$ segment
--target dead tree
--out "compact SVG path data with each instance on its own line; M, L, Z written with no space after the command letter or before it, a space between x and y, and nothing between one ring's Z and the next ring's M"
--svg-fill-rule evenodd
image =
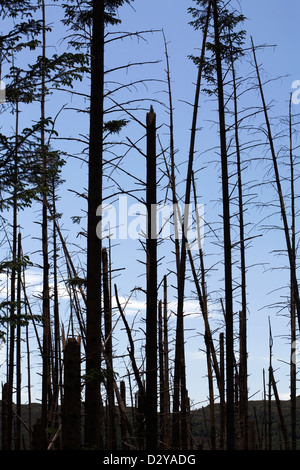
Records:
M185 362L184 339L184 299L186 268L186 259L189 248L187 241L188 219L187 211L191 200L191 193L195 146L197 126L198 108L199 104L201 84L208 26L211 10L210 2L207 9L206 23L202 43L201 55L198 69L193 111L189 153L185 193L184 198L185 209L184 214L184 219L182 223L182 234L177 284L178 291L177 312L176 332L175 355L174 378L173 410L172 433L172 447L176 449L182 448L183 449L187 447L187 431L186 408L187 399L186 394L186 377Z
M2 418L1 422L2 428L2 450L8 450L8 418L9 414L8 399L7 393L8 391L8 387L7 383L3 384L2 385Z
M284 418L282 411L280 400L277 388L277 385L274 376L273 368L271 366L269 370L271 384L273 389L274 394L277 408L280 421L281 431L282 431L285 443L285 450L289 450L289 443L288 434Z
M91 46L91 85L90 108L90 120L88 182L88 217L87 240L87 286L86 339L86 392L85 403L86 409L85 432L85 446L99 448L101 443L100 428L100 418L101 404L100 387L101 349L100 345L101 325L101 249L102 243L101 238L97 236L96 230L97 222L97 211L102 203L103 131L103 100L104 78L104 24L105 20L104 7L104 2L95 0L92 4L92 20L93 24Z
M158 384L157 374L158 370L157 351L157 322L158 318L157 313L157 239L156 216L156 206L157 202L156 189L156 116L151 105L150 111L147 115L146 121L147 129L147 171L146 194L147 224L146 256L147 262L147 283L146 290L147 294L146 305L146 385L145 408L146 436L146 450L154 450L157 448L158 436L157 437L158 429L157 404Z
M16 341L16 406L16 411L18 418L16 421L16 429L15 450L21 450L21 417L22 413L21 398L21 263L21 232L18 235L18 252L17 257L18 261L17 276L17 318Z
M62 444L63 450L79 450L81 446L81 371L80 367L81 363L80 352L80 343L74 338L69 338L66 343L64 350L64 385L63 408L62 433Z
M103 274L103 295L104 317L105 343L104 344L105 350L108 361L106 385L107 393L107 412L106 435L106 445L107 449L115 449L116 447L115 413L114 393L113 384L113 370L112 347L112 330L111 307L110 289L109 282L108 262L107 251L105 247L102 250Z
M48 222L47 199L47 166L48 168L45 132L45 115L46 93L46 19L45 4L44 0L41 2L42 16L42 56L43 60L41 70L41 134L40 138L41 142L41 161L42 183L43 188L42 193L42 247L43 269L43 287L42 300L43 322L42 365L42 398L41 425L44 431L44 439L43 448L47 448L47 437L46 430L48 427L48 418L50 387L50 349L51 345L50 330L50 303L49 280L49 264L48 241Z
M246 267L245 250L244 217L244 202L243 193L242 170L241 153L240 148L238 110L238 102L236 76L234 58L231 50L231 63L233 87L234 113L234 126L236 153L236 158L238 185L238 197L239 219L240 270L241 274L241 300L240 323L240 352L239 375L240 399L240 418L242 445L244 449L248 449L248 404L247 365L247 306L246 283Z
M290 374L290 385L291 407L291 434L292 450L296 450L296 362L294 356L294 350L296 338L296 311L294 297L295 289L293 285L294 280L291 272L290 275L290 285L291 283L290 292L290 312L291 334L291 351ZM295 229L296 231L295 222L295 184L294 167L293 144L292 114L292 95L289 102L289 146L290 168L291 205L291 245L294 262L296 265L296 244Z
M274 143L271 126L264 94L262 82L260 76L253 39L251 37L252 49L257 77L259 90L261 97L267 132L268 140L271 154L276 186L280 207L280 212L282 220L285 237L290 269L291 280L293 289L293 298L297 314L299 330L300 328L300 301L298 283L297 279L296 266L290 235L285 203L283 195L281 182Z
M120 416L120 426L121 442L121 446L122 450L130 450L129 446L127 442L127 432L126 423L124 419L123 413L121 411ZM120 393L126 410L126 391L125 382L121 380L120 387Z
M222 65L218 9L218 0L212 0L213 10L214 35L215 47L215 54L217 81L220 146L222 183L223 221L224 250L225 288L225 314L226 336L226 416L227 438L227 450L233 450L235 446L235 431L234 408L234 346L233 323L233 304L232 281L232 256L231 233L230 208L228 161L226 137L226 128L224 106L224 85L223 80Z

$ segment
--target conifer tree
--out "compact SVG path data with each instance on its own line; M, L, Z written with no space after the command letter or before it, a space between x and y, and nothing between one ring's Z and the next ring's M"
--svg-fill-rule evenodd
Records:
M242 52L242 48L245 32L241 31L235 32L236 27L244 20L243 15L239 14L231 7L230 3L219 0L196 0L197 5L201 8L191 8L190 11L194 18L192 24L197 29L203 29L205 14L209 4L212 8L211 42L207 42L207 50L211 52L211 56L205 56L205 77L208 83L213 85L218 101L219 132L222 182L223 225L224 255L225 295L226 354L226 384L227 402L226 406L227 420L227 449L232 450L235 446L234 398L234 337L233 304L232 263L231 223L230 204L229 177L226 130L223 64L237 58Z

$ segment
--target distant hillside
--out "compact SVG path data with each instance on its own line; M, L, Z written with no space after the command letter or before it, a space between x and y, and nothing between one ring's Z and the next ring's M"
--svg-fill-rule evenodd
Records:
M269 414L268 403L265 404L261 399L256 401L249 401L249 422L250 444L253 449L267 449L266 444L265 434L269 432ZM209 441L210 426L209 425L209 405L201 409L192 411L192 430L196 443L205 449L210 448ZM285 443L276 402L271 400L271 433L272 449L277 450L285 450ZM287 431L289 444L291 449L291 409L290 400L280 401L282 414ZM220 408L217 403L215 406L215 419L217 442L217 446L219 442L220 416ZM297 450L300 450L300 415L297 411L296 420L296 428ZM300 410L300 395L297 398L297 410ZM266 414L266 425L264 417Z
M256 401L249 401L249 422L250 448L255 449L269 450L266 446L265 432L269 433L268 415L269 417L268 403L265 404L261 399ZM193 437L194 449L210 450L210 440L209 405L200 409L192 410L191 415L191 424ZM272 400L271 405L271 421L272 443L272 450L285 450L285 442L280 423L276 402ZM289 444L291 449L291 421L290 400L281 401L282 414L288 434ZM219 404L215 404L214 410L215 414L216 438L217 448L219 448L220 412L220 408ZM37 403L33 403L31 407L31 421L33 425L40 416L41 405ZM297 450L300 450L300 415L297 411L296 431L297 441ZM28 427L29 420L28 405L22 405L22 420ZM27 442L28 433L23 425L24 437L24 442ZM297 398L297 410L300 410L300 395ZM2 403L0 400L0 421L2 417ZM266 412L267 422L265 426L264 416ZM2 434L0 424L0 448Z

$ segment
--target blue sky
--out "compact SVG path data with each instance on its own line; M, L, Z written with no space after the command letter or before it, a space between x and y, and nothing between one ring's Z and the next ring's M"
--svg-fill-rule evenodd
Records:
M147 87L140 84L127 93L123 92L116 95L118 99L128 96L141 100L140 109L134 112L144 123L146 110L152 102L157 113L158 133L164 145L168 144L166 108L155 101L167 102L165 79L165 61L162 28L167 39L170 62L174 107L176 160L180 169L178 180L180 192L185 188L180 182L185 176L191 124L191 103L193 99L196 70L188 55L196 53L201 46L201 34L189 26L190 16L186 10L195 2L179 0L135 0L132 8L127 5L120 9L121 24L115 31L136 31L159 30L152 33L145 33L140 41L127 38L121 42L108 44L106 53L107 67L128 63L159 60L157 64L132 67L110 78L124 83L142 79L157 79L157 82L147 82ZM247 251L247 263L252 266L248 273L249 318L248 323L249 365L249 394L260 400L262 394L262 370L268 368L268 321L270 316L274 338L273 363L281 397L287 399L289 395L289 367L283 361L289 361L289 349L286 337L289 333L288 318L279 314L279 308L267 308L267 305L285 301L287 290L276 290L288 284L287 272L277 268L287 264L285 258L276 256L274 251L284 248L284 239L278 231L261 230L260 220L274 212L272 207L258 208L260 201L276 201L275 189L265 184L268 173L268 160L260 161L265 152L262 147L246 151L242 156L252 163L245 175L248 195L255 193L255 200L251 202L246 214L250 235L256 235ZM289 2L289 8L280 0L240 2L241 11L246 17L247 43L251 34L256 45L264 44L273 45L258 52L258 62L263 65L262 75L265 80L272 79L265 87L266 100L273 103L270 115L277 131L279 117L287 116L289 96L293 80L300 80L300 70L298 58L300 3L296 0ZM213 122L216 118L216 102L202 94L198 123L201 128L197 136L196 149L197 189L200 202L205 205L205 219L219 231L221 218L219 168L217 128ZM194 313L186 321L186 349L188 390L193 404L201 403L207 399L206 360L201 351L203 347L203 324L192 284L187 281L187 311ZM71 250L79 266L78 246L85 244L84 237L76 235L81 228L69 222L72 216L84 215L85 203L70 190L83 191L87 186L86 166L78 160L69 159L63 173L66 182L61 189L61 199L58 204L58 211L63 212L62 223L65 235L74 245ZM121 298L126 299L134 287L144 285L144 266L135 262L137 255L144 262L144 256L139 243L128 240L113 246L113 267L126 267L116 279ZM211 294L212 323L217 329L223 322L217 295L223 290L221 252L208 230L204 240L206 266L214 266L208 281L208 290ZM89 131L87 117L66 108L57 120L58 129L64 137L84 135ZM29 212L29 218L19 215L27 233L25 242L29 252L35 252L38 242L32 238L38 234L39 227L31 221L37 217L39 207L35 205ZM81 99L57 92L47 104L48 115L56 113L64 103L69 108L85 105ZM145 178L144 158L132 149L123 159L124 167L135 176ZM142 325L140 312L143 308L143 295L135 296L126 311L136 327L138 339ZM126 142L127 135L133 141L143 136L143 129L131 122L120 138ZM254 91L241 99L240 107L261 106L259 94ZM119 323L116 328L116 350L121 353L126 349ZM248 57L239 69L240 76L254 75L250 61ZM263 136L246 129L242 134L243 142L250 142ZM82 148L78 143L61 143L68 152L81 154ZM58 40L62 27L55 27L51 45L60 48ZM172 259L168 242L160 247L160 255ZM56 21L57 7L47 9L49 21ZM280 217L276 214L263 223L281 225ZM170 311L174 307L174 289L169 288ZM158 268L160 277L171 267L169 263ZM125 185L130 184L130 179L119 174L118 179ZM85 81L75 89L89 93ZM259 126L263 121L261 115L252 125ZM145 140L138 143L141 149L145 148ZM40 274L36 273L36 282L40 281ZM292 110L297 113L299 109L295 105ZM24 124L29 115L24 113ZM66 315L69 308L63 304ZM282 140L279 147L288 143ZM174 317L169 322L174 327Z
M286 285L287 277L281 266L287 264L275 252L285 246L282 233L257 229L258 222L272 213L264 210L260 212L254 203L247 211L248 222L254 225L250 235L258 235L247 252L247 263L254 266L248 272L248 295L249 305L248 334L249 356L249 394L255 398L262 398L262 369L268 370L269 353L268 330L270 317L274 339L273 354L273 364L278 380L278 388L282 398L286 400L289 396L289 367L281 361L289 361L288 339L284 336L289 334L288 319L278 307L272 308L266 307L286 300L286 292L281 287ZM266 1L262 2L254 0L250 2L240 2L241 11L247 18L244 26L247 31L247 44L252 36L255 44L273 46L258 51L257 58L262 67L262 78L268 82L265 88L266 101L272 104L270 116L274 125L274 136L278 129L279 120L287 115L292 82L300 77L299 63L297 57L299 34L298 20L300 11L299 2L293 1L287 10L285 3L280 1ZM186 10L194 2L172 1L134 2L135 16L127 6L123 8L124 16L121 12L123 30L142 29L163 29L168 42L172 82L175 126L175 145L178 150L177 161L185 161L188 151L191 110L186 101L192 102L196 75L195 67L188 58L188 54L195 53L201 46L201 36L188 25L190 17ZM205 378L206 366L204 357L199 350L204 347L195 332L204 333L200 318L196 320L187 319L186 324L188 338L186 345L188 380L190 395L195 402L204 399L207 392ZM218 169L217 163L208 165L204 171L199 173L199 192L200 200L205 206L205 215L211 223L215 221L215 205L211 201L218 199L220 192L220 182L216 176ZM200 167L213 156L205 152L215 140L216 128L208 124L212 118L211 109L216 110L207 97L203 97L199 113L199 125L205 129L199 132L197 140L200 156L196 163L196 167ZM268 173L268 161L257 163L253 160L250 173L244 176L249 182L254 181L257 194L256 202L277 200L275 190L265 185L260 185L272 172ZM163 58L163 42L158 32L148 38L148 44L142 46L142 51L149 52L149 57ZM241 106L261 106L259 94L255 92L241 102ZM239 73L254 76L251 61L247 58ZM280 226L280 217L276 215L266 220L265 225L274 223ZM259 149L248 153L256 159L265 154ZM250 134L242 137L249 142L263 136ZM213 274L208 283L208 289L214 289L215 278ZM204 248L207 253L209 265L211 255L205 238ZM293 113L298 113L298 107L293 105ZM158 120L163 120L159 109ZM281 141L280 145L287 145L287 141ZM261 116L257 123L264 123ZM184 164L181 175L185 174ZM218 161L215 154L213 160Z

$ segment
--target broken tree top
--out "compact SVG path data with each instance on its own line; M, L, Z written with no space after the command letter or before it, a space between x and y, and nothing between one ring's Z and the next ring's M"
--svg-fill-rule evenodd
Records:
M147 114L147 125L150 126L155 123L156 114L154 112L152 104L150 107L150 111Z

